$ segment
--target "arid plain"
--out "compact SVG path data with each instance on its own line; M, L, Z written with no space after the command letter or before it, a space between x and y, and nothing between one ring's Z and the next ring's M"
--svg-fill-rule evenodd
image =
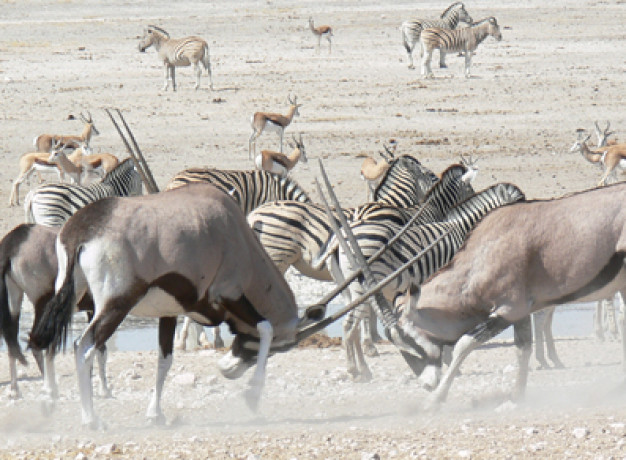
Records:
M123 146L102 108L121 108L162 188L176 172L194 166L241 169L254 167L247 154L251 114L258 110L285 112L289 95L297 95L301 113L286 132L303 134L310 163L296 166L292 176L316 199L314 188L318 158L322 158L344 206L365 201L365 186L358 176L363 155L376 155L385 141L398 140L398 153L413 155L437 173L470 153L480 162L476 190L503 181L515 183L531 198L553 198L595 186L602 172L569 150L580 127L592 131L594 121L609 122L618 139L626 141L626 113L623 109L626 71L626 3L619 1L467 1L465 6L475 20L495 15L502 29L503 41L486 40L474 55L471 79L462 78L463 59L450 54L447 69L433 67L435 79L422 79L419 70L409 70L398 27L406 18L438 16L449 4L445 2L306 1L166 2L31 1L0 1L0 86L2 95L0 133L0 199L7 203L20 155L33 149L32 139L43 131L78 135L83 125L68 116L90 111L101 134L92 140L94 150L126 156ZM155 376L156 352L113 352L108 371L115 398L96 400L96 409L108 424L108 431L94 433L82 428L72 354L68 352L57 360L61 397L53 414L43 416L38 398L41 383L34 361L20 371L23 400L9 400L6 351L0 352L0 457L7 458L378 458L490 458L559 457L616 458L626 456L626 401L619 343L569 337L557 342L566 369L531 372L526 402L514 406L501 396L512 383L514 352L511 341L498 340L469 356L443 410L433 415L420 411L425 395L396 351L389 345L381 347L381 357L369 359L375 379L360 385L348 380L341 347L299 349L270 358L267 384L259 412L249 412L240 396L246 380L230 382L220 376L215 363L221 351L177 352L162 402L169 423L163 428L146 427L143 416ZM215 87L211 92L205 75L197 92L190 68L177 69L178 92L162 91L163 70L153 49L142 55L136 48L145 24L158 24L173 36L200 35L210 43ZM324 41L319 55L307 23L310 16L335 28L331 55ZM0 228L3 234L25 219L22 207L5 208L0 214ZM257 148L276 148L277 138L271 132L260 137Z

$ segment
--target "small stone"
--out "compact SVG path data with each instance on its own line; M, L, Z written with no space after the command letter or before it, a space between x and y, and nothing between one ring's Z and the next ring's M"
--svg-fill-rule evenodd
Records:
M196 377L194 373L183 373L175 376L172 380L173 384L183 386L188 386L192 387L195 386L196 381Z
M473 453L469 450L462 450L458 452L458 456L462 458L471 458L472 454Z
M590 432L587 428L583 427L578 427L580 428L575 428L572 432L573 436L577 438L577 439L581 439L584 438L590 434Z
M87 460L88 457L83 453L81 452L79 452L76 456L74 460Z
M524 431L527 435L531 435L536 434L538 433L538 429L534 427L527 427L529 428L525 428Z
M94 449L94 453L99 454L106 455L110 455L114 453L117 449L116 445L112 443L113 444L107 444L99 446Z

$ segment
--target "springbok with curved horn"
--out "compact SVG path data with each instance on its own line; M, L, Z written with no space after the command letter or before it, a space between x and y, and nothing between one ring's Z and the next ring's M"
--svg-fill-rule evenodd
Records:
M144 29L144 33L138 47L140 52L144 52L149 46L154 46L158 54L159 58L163 62L165 71L165 81L163 90L167 90L171 79L173 91L176 91L175 68L180 67L193 65L196 73L196 80L195 89L197 90L200 86L201 69L200 64L206 69L210 82L210 88L213 89L213 85L209 49L207 42L203 39L196 36L192 36L176 39L172 39L169 34L163 29L154 25L150 25Z
M313 18L309 16L309 21L308 19L310 30L312 31L313 35L317 37L317 52L319 55L321 46L321 41L322 37L326 38L329 44L329 55L332 51L332 46L331 37L333 36L333 32L331 27L327 25L323 25L315 27Z
M297 104L297 95L292 99L288 95L288 101L290 105L289 109L286 115L276 113L262 112L258 112L254 113L250 120L253 132L249 140L249 159L251 159L256 147L256 139L266 130L276 132L280 138L280 153L283 153L283 141L284 131L290 124L295 116L299 116L299 108L303 104Z
M613 131L609 131L610 127L610 121L607 121L606 127L603 131L600 127L598 121L594 121L594 126L595 132L597 139L597 147L602 147L610 145L614 145L618 142L614 139L609 140L608 138L616 132Z
M82 133L79 135L67 135L41 134L32 141L38 152L44 152L51 153L56 143L67 146L66 148L74 149L79 148L80 144L84 142L88 145L93 135L100 135L92 119L90 112L88 112L86 117L81 111L80 118L85 124Z
M597 148L593 150L588 147L586 143L592 135L588 135L585 139L580 139L575 142L569 152L580 152L584 158L593 163L601 163L604 167L604 172L597 186L603 186L609 184L609 179L613 182L617 181L617 173L622 170L626 169L626 144L616 144L604 147Z
M262 150L260 154L255 159L255 165L257 169L267 171L278 175L282 177L286 177L299 161L307 164L307 159L305 147L302 138L301 133L298 140L293 135L292 137L295 145L289 142L287 143L293 150L291 154L287 155L271 150Z

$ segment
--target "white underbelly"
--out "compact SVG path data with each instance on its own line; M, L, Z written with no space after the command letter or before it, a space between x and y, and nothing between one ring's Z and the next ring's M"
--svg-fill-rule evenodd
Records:
M621 159L623 160L620 160L618 167L623 170L625 170L626 168L626 159Z
M157 317L176 316L185 314L184 308L177 302L175 298L160 288L154 287L149 289L145 296L134 306L130 312L130 314L137 316L152 317Z

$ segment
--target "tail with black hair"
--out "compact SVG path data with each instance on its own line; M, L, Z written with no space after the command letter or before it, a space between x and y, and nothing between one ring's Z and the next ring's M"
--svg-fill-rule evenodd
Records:
M0 338L4 337L8 350L10 356L18 360L25 365L26 359L22 352L21 348L18 341L19 321L19 315L12 316L9 308L8 289L5 281L5 277L9 267L9 258L4 256L0 276Z
M51 300L47 302L43 310L41 317L36 321L30 334L29 342L29 346L36 349L52 349L59 350L65 347L67 339L67 334L71 324L72 314L76 303L75 296L74 269L76 259L76 255L70 255L65 275L64 281L60 289Z

